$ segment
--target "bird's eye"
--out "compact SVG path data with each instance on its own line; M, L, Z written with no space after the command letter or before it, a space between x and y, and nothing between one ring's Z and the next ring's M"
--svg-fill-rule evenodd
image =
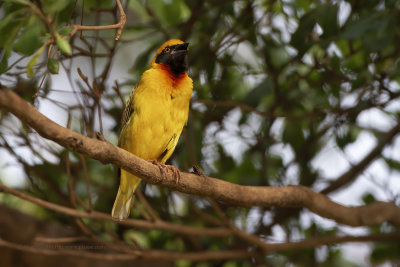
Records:
M169 49L168 47L163 50L167 53L171 52L170 51L170 47Z

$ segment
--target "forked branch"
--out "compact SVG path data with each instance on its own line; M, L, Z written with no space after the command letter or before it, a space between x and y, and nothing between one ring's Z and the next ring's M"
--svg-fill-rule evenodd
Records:
M73 30L70 34L70 36L73 36L77 31L82 30L100 30L113 29L117 29L117 34L116 32L115 40L119 40L120 37L122 33L122 31L126 23L126 15L123 8L121 3L120 0L116 0L117 5L120 13L120 19L118 23L110 25L97 26L79 25L77 24L69 26L74 29Z
M242 186L211 177L189 173L181 173L181 179L177 184L173 174L162 175L157 166L107 142L89 138L59 125L50 120L23 99L5 87L0 87L0 108L13 114L34 129L42 136L53 141L70 150L100 161L104 164L113 164L128 171L141 178L148 183L167 187L185 193L208 197L231 204L243 206L282 207L303 207L323 217L334 220L338 223L353 226L361 226L378 225L386 221L400 228L400 208L393 203L381 202L376 202L369 205L357 207L347 207L332 201L327 197L303 186L268 187L262 186Z

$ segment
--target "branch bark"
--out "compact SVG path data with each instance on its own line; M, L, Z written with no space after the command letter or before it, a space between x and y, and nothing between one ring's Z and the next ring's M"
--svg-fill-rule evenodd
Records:
M334 202L325 196L303 186L266 187L258 186L241 186L211 177L189 173L181 173L181 180L177 184L173 173L161 174L159 168L153 164L107 142L89 138L59 125L50 120L39 112L35 108L20 97L5 87L0 86L0 108L13 114L34 129L42 136L53 141L70 150L100 161L104 164L113 164L138 176L148 183L167 187L185 193L208 197L231 204L243 206L282 207L303 207L323 217L334 220L339 223L354 226L361 226L376 225L386 221L400 228L400 208L392 203L378 202L365 206L355 207L347 207Z

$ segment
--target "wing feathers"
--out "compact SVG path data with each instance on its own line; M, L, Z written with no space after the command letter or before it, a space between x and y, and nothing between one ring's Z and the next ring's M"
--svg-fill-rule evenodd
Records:
M123 111L121 122L122 130L123 131L126 126L127 126L130 119L134 111L133 103L134 95L134 91L136 90L132 90L131 94L130 95L124 110Z

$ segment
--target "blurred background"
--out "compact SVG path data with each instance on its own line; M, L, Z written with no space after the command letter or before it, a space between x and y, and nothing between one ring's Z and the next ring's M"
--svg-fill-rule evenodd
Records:
M0 82L37 107L44 115L63 126L93 138L100 132L110 143L117 144L124 102L155 54L156 49L169 38L178 38L189 42L189 74L195 83L188 123L169 162L183 171L192 171L195 164L207 175L242 185L267 186L304 185L344 205L364 205L377 200L400 204L400 140L399 136L400 88L400 3L394 0L368 1L255 0L251 1L199 0L133 0L121 1L128 19L119 41L115 40L116 30L79 31L73 35L68 25L108 25L118 23L120 18L116 2L109 0L5 0L0 3ZM70 152L52 142L42 138L12 115L2 111L0 115L0 180L2 184L46 201L80 210L94 210L110 214L119 181L116 168ZM2 239L39 248L97 243L129 246L133 250L155 250L185 252L232 250L255 251L254 246L233 235L223 237L186 235L172 231L134 227L108 221L75 218L50 210L9 194L0 193L0 235ZM142 182L130 218L148 221L154 216L168 223L202 228L226 226L226 218L233 225L270 243L292 242L329 235L362 235L399 232L388 223L372 227L346 227L302 209L239 207L173 191ZM181 258L175 261L158 259L134 260L137 266L348 266L399 266L400 242L375 242L329 244L311 248L282 251L239 259L220 259L204 262ZM0 246L3 266L42 266L54 264L84 266L90 263L103 266L128 264L123 261L89 259L75 255L47 255ZM105 246L100 253L108 253L116 249Z

